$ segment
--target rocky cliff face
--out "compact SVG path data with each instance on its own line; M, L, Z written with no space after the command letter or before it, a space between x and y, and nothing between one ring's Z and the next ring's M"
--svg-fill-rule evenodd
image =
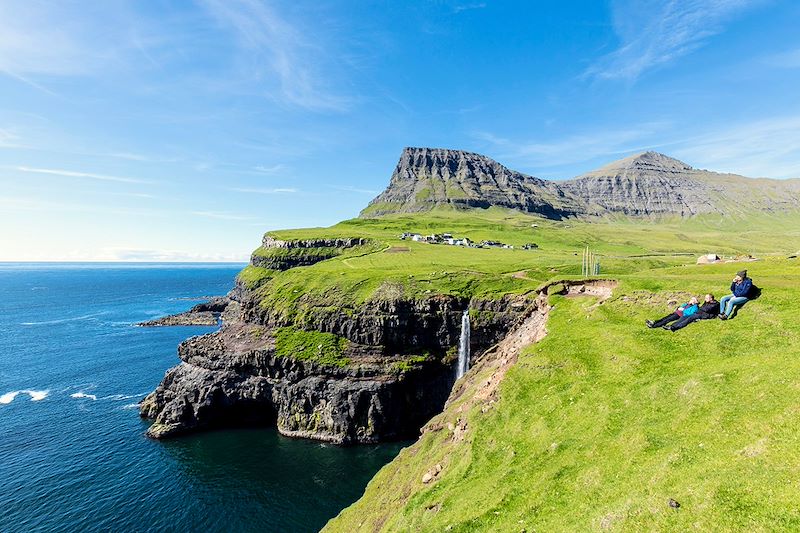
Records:
M486 157L464 151L423 148L405 148L387 189L371 202L360 216L376 216L387 213L424 211L439 206L449 205L458 208L499 206L556 218L612 214L616 213L639 217L666 216L690 216L707 213L723 213L748 211L771 212L800 208L800 181L756 179L695 169L685 163L656 152L647 152L626 158L568 181L546 181L513 171Z
M258 294L240 285L230 295L221 331L188 339L178 347L181 363L168 371L158 388L140 403L141 416L155 420L147 434L155 438L165 438L200 429L236 424L275 424L282 434L341 443L370 442L415 436L423 423L440 411L449 394L455 378L454 367L463 311L470 308L472 328L471 347L477 354L497 342L538 305L534 297L516 296L491 301L435 295L421 299L384 298L372 300L355 310L309 305L302 315L289 317L261 304ZM308 250L364 245L361 240L306 241L283 245L272 239L269 248ZM280 340L288 335L293 341L288 347Z
M344 250L369 244L369 239L355 237L349 238L280 240L266 234L263 239L262 246L253 252L250 262L253 266L281 271L300 266L308 266L327 259L340 255Z
M366 207L364 213L373 216L394 212L414 212L428 210L436 206L447 205L459 208L500 206L542 214L556 219L583 213L584 209L580 202L562 190L557 184L514 171L482 155L456 150L425 148L405 148L392 176L389 187Z

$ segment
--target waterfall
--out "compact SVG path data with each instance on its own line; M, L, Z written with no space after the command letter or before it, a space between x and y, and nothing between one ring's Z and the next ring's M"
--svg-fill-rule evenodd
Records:
M465 310L462 316L460 341L459 341L458 364L456 371L456 379L460 378L465 374L469 367L470 347L470 328L469 311Z

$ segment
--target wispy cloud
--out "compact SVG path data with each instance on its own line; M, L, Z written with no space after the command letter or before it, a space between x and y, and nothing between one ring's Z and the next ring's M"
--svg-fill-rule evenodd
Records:
M274 174L284 169L286 165L280 164L270 166L255 166L253 169L254 171L265 174Z
M800 68L800 48L798 48L793 50L771 55L767 57L763 60L767 66L790 69Z
M257 220L256 217L248 216L225 212L203 211L192 211L190 214L197 216L215 219L219 220L242 221L250 221Z
M119 248L104 248L100 256L97 260L118 261L149 262L247 262L248 256L244 254L213 254L195 253L184 250L171 250L130 248L117 247Z
M276 77L281 99L294 105L313 110L328 110L341 111L347 109L350 103L348 98L333 93L328 86L325 77L318 72L322 58L330 60L321 46L292 25L271 6L266 3L255 0L203 0L203 4L211 15L221 24L231 29L235 34L242 51L249 61L248 67L256 77ZM316 33L313 38L319 38L320 34Z
M333 189L341 191L348 192L363 194L368 194L373 195L378 194L378 190L359 188L351 186L329 186Z
M620 41L619 47L602 58L585 72L586 77L601 79L621 79L634 80L647 70L670 63L703 46L712 37L723 31L725 23L762 0L616 0L612 5L612 17L614 30Z
M18 147L18 142L19 137L8 130L4 129L0 129L0 147Z
M730 123L711 131L675 143L672 152L678 157L685 159L695 165L719 171L724 171L756 177L800 178L800 115L785 117L779 117L749 122Z
M270 195L275 194L291 194L299 192L297 189L293 188L240 188L229 188L228 190L235 192L247 193L260 194Z
M546 141L518 141L483 132L473 134L474 138L484 142L489 150L501 161L522 168L531 168L537 171L562 170L568 167L581 169L558 177L568 177L591 169L591 165L603 164L638 151L656 150L678 158L696 167L757 177L788 178L800 178L800 114L752 121L732 122L687 133L685 127L676 132L673 124L666 122L654 122L627 128L569 135Z
M487 4L484 2L475 2L473 3L467 3L457 4L453 6L453 11L456 13L460 13L466 11L485 8Z
M121 58L130 45L126 30L132 19L125 3L117 2L107 4L99 3L79 9L61 3L21 0L4 0L0 5L0 72L49 95L59 96L53 89L38 79L43 76L79 76L126 64Z
M67 177L83 178L96 180L127 183L136 183L143 184L152 182L135 178L124 177L109 175L59 169L53 169L37 168L22 166L18 166L16 169L23 172L50 175L55 175Z
M589 161L596 158L628 153L657 147L656 136L667 128L668 124L663 122L653 122L612 130L601 130L569 135L555 139L541 140L537 139L525 140L513 140L487 132L476 132L472 134L473 138L484 142L498 158L519 165L540 169L549 168Z

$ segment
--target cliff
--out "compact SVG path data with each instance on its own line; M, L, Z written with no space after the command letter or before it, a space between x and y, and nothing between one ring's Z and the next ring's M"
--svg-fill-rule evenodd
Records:
M231 294L221 331L188 339L179 346L180 364L169 370L156 390L144 399L140 407L141 416L155 420L147 434L155 438L165 438L200 429L239 424L274 424L282 434L340 443L373 442L414 436L426 421L441 410L455 379L454 366L462 313L469 308L474 316L470 346L478 353L497 342L535 306L535 301L524 295L485 300L437 294L416 298L383 293L353 309L328 305L322 298L307 297L291 305L290 314L280 298L271 302L267 296L276 294L260 287L264 280L249 287L242 279ZM276 276L276 271L296 270L345 253L359 253L369 240L357 238L305 239L283 240L267 235L250 267ZM278 250L280 262L269 254Z

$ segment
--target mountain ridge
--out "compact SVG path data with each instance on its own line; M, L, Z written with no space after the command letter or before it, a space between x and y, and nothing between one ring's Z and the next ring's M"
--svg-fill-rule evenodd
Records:
M565 181L547 180L513 170L486 156L473 152L443 148L405 147L387 186L361 213L360 217L372 217L395 213L421 212L444 206L460 209L473 208L503 207L529 213L536 213L552 219L620 214L637 217L683 216L748 211L772 212L800 209L800 180L779 180L767 178L750 178L734 174L697 169L680 160L651 150L634 154Z

